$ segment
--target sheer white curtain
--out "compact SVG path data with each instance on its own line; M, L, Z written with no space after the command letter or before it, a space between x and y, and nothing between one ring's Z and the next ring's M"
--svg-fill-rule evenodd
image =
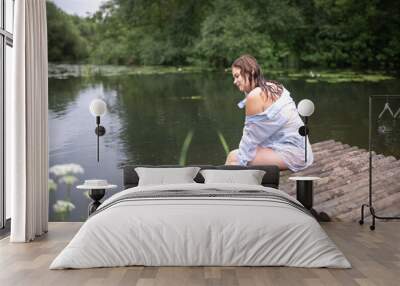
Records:
M14 53L13 92L10 98L6 98L7 109L6 114L6 185L11 191L11 233L10 242L28 242L47 231L48 227L48 98L47 49L46 0L17 0L15 4L15 14Z

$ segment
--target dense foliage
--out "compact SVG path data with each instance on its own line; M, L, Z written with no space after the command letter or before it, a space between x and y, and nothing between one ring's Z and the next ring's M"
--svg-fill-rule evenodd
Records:
M339 0L205 0L108 0L96 13L84 18L67 15L50 2L47 3L49 51L49 61L78 62L90 62L100 64L147 65L205 65L215 67L228 67L237 56L244 53L250 53L266 66L279 67L307 67L373 69L400 70L400 1L388 0L367 0L363 1Z
M51 3L47 3L47 7L48 51L48 55L49 61L54 62L64 61L65 62L79 62L89 57L87 42L82 32L78 28L82 20L75 16L70 16L66 14L53 4Z

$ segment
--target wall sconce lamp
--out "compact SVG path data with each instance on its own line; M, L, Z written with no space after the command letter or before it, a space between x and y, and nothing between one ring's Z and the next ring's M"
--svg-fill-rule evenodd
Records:
M309 133L309 129L307 125L308 123L308 117L312 115L313 114L315 109L314 105L312 101L308 99L304 99L299 102L297 109L300 115L304 117L304 125L300 127L298 131L301 136L304 136L305 140L305 162L307 162L307 137Z
M106 113L107 109L106 103L103 100L99 99L95 99L91 101L90 106L90 111L93 116L96 117L96 122L97 126L95 129L95 133L97 136L97 160L99 163L99 137L104 135L106 133L106 129L102 126L100 124L100 117L104 115Z

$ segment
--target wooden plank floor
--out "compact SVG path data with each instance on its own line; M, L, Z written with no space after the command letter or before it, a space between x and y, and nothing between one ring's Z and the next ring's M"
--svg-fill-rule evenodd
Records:
M31 243L25 244L9 243L8 237L0 241L0 285L4 286L31 285L66 285L70 286L91 285L135 285L139 286L165 285L169 286L190 285L254 285L258 286L265 285L369 285L400 285L399 279L400 267L400 222L378 222L376 231L370 231L367 225L361 226L355 223L333 222L321 224L331 238L343 252L352 264L353 269L315 269L280 267L129 267L74 270L48 270L49 265L58 253L63 249L83 223L50 223L48 234Z

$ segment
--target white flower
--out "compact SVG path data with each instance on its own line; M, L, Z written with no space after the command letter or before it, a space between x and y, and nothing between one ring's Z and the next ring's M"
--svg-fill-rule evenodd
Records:
M72 203L68 201L61 200L57 200L57 201L53 206L53 210L57 213L69 212L70 211L74 209L75 209L75 205Z
M48 187L49 191L56 191L57 189L57 184L54 182L55 181L49 178L48 181Z
M71 186L76 182L79 180L74 176L72 175L66 175L62 177L61 178L59 181L60 183L64 183L68 185L72 185Z
M49 170L51 174L52 173L57 176L61 176L69 174L75 174L84 173L84 169L78 164L72 163L68 164L64 164L56 165L52 166Z

